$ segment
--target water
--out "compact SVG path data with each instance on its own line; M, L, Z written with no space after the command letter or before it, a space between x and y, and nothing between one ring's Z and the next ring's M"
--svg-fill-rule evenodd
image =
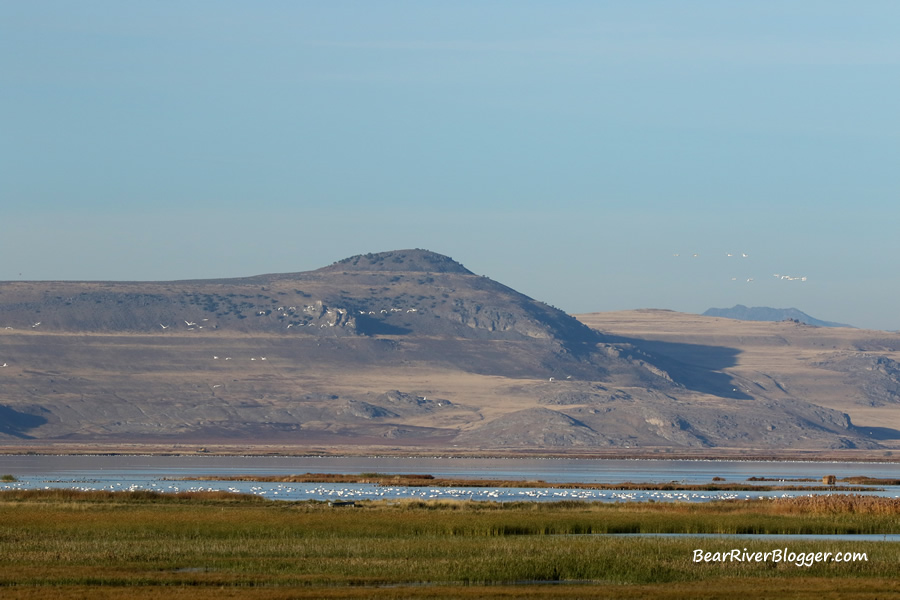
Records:
M717 476L733 483L743 483L751 476L775 479L821 478L826 474L900 479L900 465L884 463L773 462L677 460L535 459L350 457L166 456L86 456L0 455L0 474L12 474L20 481L0 484L0 489L67 488L89 490L154 490L167 492L208 490L250 493L282 500L355 500L385 498L552 501L557 500L616 501L701 501L793 496L824 492L729 492L554 489L540 485L537 480L556 483L611 483L630 482L703 484ZM427 474L448 478L521 480L522 488L471 487L460 488L396 487L367 484L299 484L227 481L201 482L171 480L193 476L282 475L308 473L354 474L372 472L399 474ZM900 487L885 487L883 491L863 492L874 496L900 497Z

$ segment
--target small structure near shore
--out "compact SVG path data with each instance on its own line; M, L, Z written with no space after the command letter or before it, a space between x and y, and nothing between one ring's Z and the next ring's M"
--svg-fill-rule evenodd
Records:
M835 485L836 483L836 476L834 475L825 475L822 480L823 484L830 485Z

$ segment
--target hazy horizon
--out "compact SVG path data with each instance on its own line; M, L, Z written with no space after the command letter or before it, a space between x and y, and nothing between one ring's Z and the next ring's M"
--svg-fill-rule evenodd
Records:
M894 298L900 294L900 275L889 269L899 249L900 131L900 5L890 2L685 2L399 2L188 2L126 3L90 0L77 3L0 3L0 100L4 134L0 139L0 280L168 280L218 278L315 269L355 254L421 247L450 256L466 267L571 313L649 308L695 313L738 305L798 309L816 318L886 331L900 329Z

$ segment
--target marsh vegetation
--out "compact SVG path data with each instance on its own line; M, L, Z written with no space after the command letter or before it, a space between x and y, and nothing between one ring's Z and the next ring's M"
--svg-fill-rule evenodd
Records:
M900 533L900 500L846 495L699 504L665 503L501 503L450 501L366 501L338 509L319 502L278 502L232 493L79 492L71 490L21 490L0 493L0 596L26 598L91 597L179 597L204 598L355 597L594 597L608 585L623 597L695 597L700 589L782 589L796 578L804 581L790 589L863 589L900 591L894 575L900 552L897 543L741 540L736 543L753 551L788 545L793 552L858 551L869 554L867 563L822 563L806 568L780 563L694 564L690 558L694 548L725 552L737 544L726 538L632 538L589 534L620 533L760 533L765 534Z

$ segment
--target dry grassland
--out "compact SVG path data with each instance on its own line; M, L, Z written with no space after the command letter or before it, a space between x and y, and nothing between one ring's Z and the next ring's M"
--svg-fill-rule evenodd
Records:
M859 402L860 389L848 384L847 374L822 368L816 364L840 356L868 353L881 355L900 361L900 334L845 328L814 327L791 322L757 322L702 316L663 310L633 310L575 315L580 321L604 333L648 341L649 347L661 353L666 351L660 346L654 346L652 342L678 343L679 354L672 357L682 362L715 368L721 359L720 353L709 354L710 347L723 347L736 349L734 363L720 370L730 375L752 393L763 388L774 397L798 397L814 404L846 412L857 427L890 428L900 430L900 413L895 405L872 407Z

